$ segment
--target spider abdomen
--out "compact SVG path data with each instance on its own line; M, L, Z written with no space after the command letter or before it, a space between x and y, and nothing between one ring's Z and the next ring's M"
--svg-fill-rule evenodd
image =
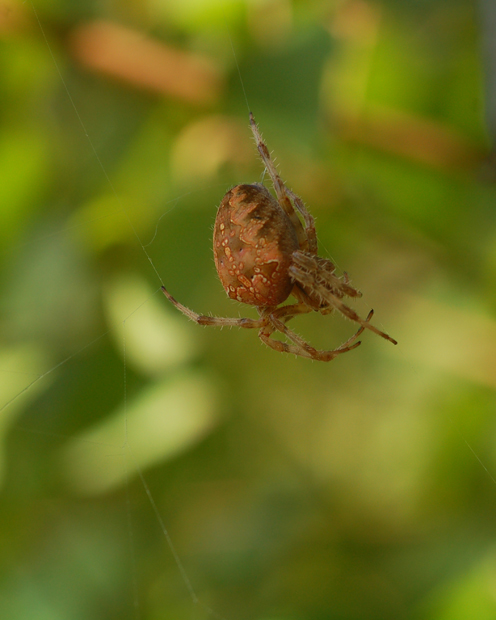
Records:
M277 305L286 300L292 289L293 283L288 271L292 261L292 253L299 248L296 232L290 220L279 204L263 186L256 184L251 185L245 184L234 187L226 193L218 209L214 229L213 246L215 263L220 280L229 297L238 301L259 307Z

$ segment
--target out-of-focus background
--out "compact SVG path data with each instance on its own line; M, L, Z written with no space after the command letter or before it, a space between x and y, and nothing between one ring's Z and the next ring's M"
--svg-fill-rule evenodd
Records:
M0 1L0 283L0 617L10 620L181 619L220 617L230 620L496 619L496 159L492 150L496 124L496 6L492 0L232 0L118 0L107 2L56 0ZM176 298L198 312L222 316L256 316L255 310L228 300L215 274L210 239L217 205L230 185L261 180L263 171L248 127L248 104L253 111L284 178L316 217L321 254L334 260L364 294L353 305L363 317L373 307L375 324L399 340L397 348L371 333L363 334L361 347L327 364L277 353L265 347L251 330L202 328L186 319L160 294L161 279ZM296 317L291 326L317 348L335 348L357 327L341 315ZM177 564L161 525L166 527L182 565Z

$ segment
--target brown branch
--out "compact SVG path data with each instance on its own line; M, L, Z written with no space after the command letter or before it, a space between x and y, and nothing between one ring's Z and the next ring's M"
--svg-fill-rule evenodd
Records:
M141 33L110 22L98 21L76 27L68 37L69 50L78 61L89 69L113 77L136 87L198 105L207 105L216 102L221 95L222 83L220 72L212 61L202 56L183 51L154 40Z
M339 111L335 117L333 125L337 134L341 139L354 143L369 146L437 168L452 170L465 170L472 171L482 164L488 153L482 147L475 144L461 134L441 123L389 109L381 108L371 108L365 113L355 115L345 111Z

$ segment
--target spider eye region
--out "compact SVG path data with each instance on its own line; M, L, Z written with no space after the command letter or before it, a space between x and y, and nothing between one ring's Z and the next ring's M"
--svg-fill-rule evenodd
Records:
M227 192L223 198L218 210L214 227L213 247L216 268L221 282L229 297L238 301L259 307L275 306L285 301L291 292L293 284L289 271L293 252L299 248L297 235L289 218L279 204L266 188L258 184L243 184L235 187Z

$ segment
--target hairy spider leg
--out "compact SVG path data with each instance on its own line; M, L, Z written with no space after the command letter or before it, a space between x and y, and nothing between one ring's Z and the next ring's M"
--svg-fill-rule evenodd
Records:
M273 184L279 204L288 216L296 232L298 241L299 247L304 250L309 248L308 237L289 197L286 190L286 187L281 179L271 158L268 148L263 140L259 129L253 115L250 111L250 125L256 142L257 148Z
M317 264L314 270L308 271L304 266L303 268L296 264L292 264L289 270L292 277L300 284L311 289L324 301L330 306L337 309L345 316L393 343L397 345L397 341L371 324L367 320L363 320L355 311L345 304L342 301L338 296L334 294L321 282L319 282L316 276L317 270ZM322 278L322 272L319 272L319 279ZM299 253L295 252L294 254L296 259Z
M310 312L311 308L302 304L297 304L290 306L284 306L278 309L271 307L257 309L261 315L261 319L213 317L199 314L191 310L179 302L162 285L161 289L164 294L174 306L189 318L200 325L223 327L240 327L250 329L259 329L259 337L265 344L279 352L284 352L323 361L330 361L339 354L346 352L362 344L357 342L349 346L363 331L364 327L360 327L357 333L334 351L319 351L312 347L286 326L285 322L299 314ZM271 334L278 330L294 343L293 345L271 338Z
M256 319L246 318L235 318L213 317L205 315L201 315L191 310L179 302L166 290L165 285L160 288L164 294L174 306L189 318L200 325L209 326L216 326L221 327L225 326L232 327L240 327L250 329L259 329L267 322L265 318Z
M305 222L306 233L308 240L308 251L312 254L317 255L318 251L317 233L316 232L315 221L313 217L306 208L301 198L286 186L284 186L287 193L302 216Z
M362 293L350 285L348 274L344 273L342 277L335 276L336 266L328 259L298 250L292 254L293 263L299 267L302 271L312 274L316 281L324 281L326 287L330 289L336 296L341 297L346 296L356 298L362 297ZM314 304L305 292L302 301L305 301L314 308Z
M260 339L272 348L280 352L284 352L291 353L320 361L331 361L338 355L349 351L361 345L360 341L353 343L356 339L364 330L364 326L361 326L358 331L345 342L334 350L318 350L307 343L283 324L298 314L307 313L313 309L304 304L295 304L276 309L270 315L270 323L261 329L259 333ZM289 339L296 343L292 345L270 338L275 330L282 332ZM369 321L373 313L372 310L366 320Z

